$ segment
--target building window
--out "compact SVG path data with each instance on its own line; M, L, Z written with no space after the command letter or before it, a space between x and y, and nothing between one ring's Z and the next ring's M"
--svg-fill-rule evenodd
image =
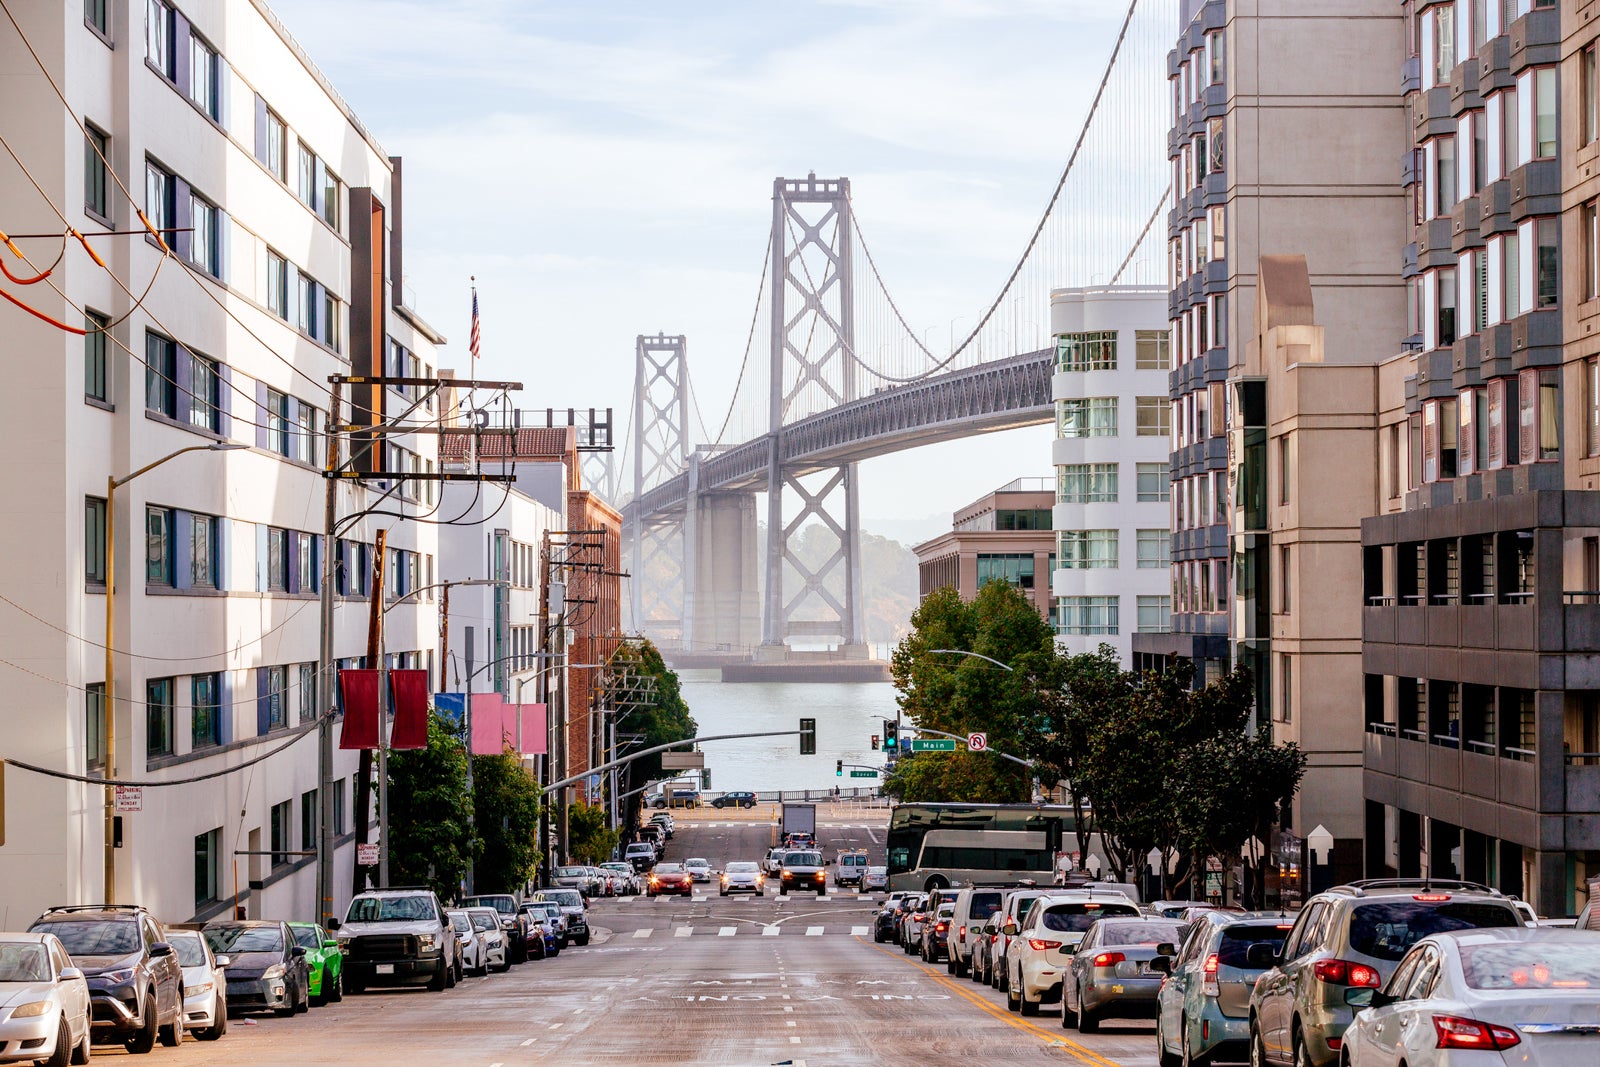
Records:
M267 703L266 723L269 731L287 727L287 710L285 702L287 671L283 666L260 668L265 676L265 684L262 692Z
M270 450L286 457L290 455L288 396L269 388L267 392L267 443Z
M217 901L220 893L221 839L222 829L218 827L195 837L194 891L196 908Z
M1290 438L1286 435L1278 438L1279 504L1284 505L1289 504L1291 484L1290 453Z
M1436 308L1435 331L1436 343L1434 347L1445 347L1453 344L1457 337L1457 271L1453 268L1443 268L1435 273L1435 288Z
M1170 631L1171 600L1170 596L1160 595L1140 595L1136 597L1137 619L1137 631L1143 633L1161 633Z
M300 200L309 207L314 207L316 198L316 155L302 142L298 144L296 193Z
M172 8L162 0L146 0L146 20L147 59L157 70L170 79L176 76L172 46L173 15Z
M1559 458L1559 371L1554 368L1528 368L1519 372L1519 459L1523 464Z
M1169 436L1171 431L1171 402L1165 397L1137 397L1136 402L1136 436L1149 436L1162 437Z
M269 528L267 534L268 561L267 568L267 582L269 591L286 591L288 587L288 571L289 561L288 530L278 528Z
M1033 553L1003 554L979 553L976 558L976 578L979 589L991 581L1001 581L1023 589L1033 589L1035 582L1035 565Z
M269 171L280 181L287 182L286 161L287 129L284 120L269 109L265 111L264 163Z
M103 36L109 36L109 17L108 8L109 0L85 0L85 19L87 24Z
M317 688L316 683L316 664L301 664L298 669L298 697L297 701L299 713L298 718L300 723L307 723L315 720L317 716L316 703Z
M1293 720L1293 685L1292 658L1287 654L1280 654L1279 660L1280 666L1280 713L1278 717L1279 721L1290 724Z
M346 831L346 797L345 780L341 778L332 783L329 790L331 797L331 805L333 828L336 835L343 835Z
M289 316L288 264L285 258L269 250L267 254L266 276L268 309L279 318L286 321Z
M288 853L290 846L290 830L292 815L292 801L287 800L270 807L270 833L271 867L276 868L287 864L290 859Z
M220 433L220 376L217 363L204 357L196 355L191 358L191 392L189 410L190 425L216 433Z
M1432 16L1432 52L1434 59L1433 86L1449 86L1455 63L1456 44L1455 14L1453 5L1440 5L1429 9L1427 15Z
M1535 280L1536 308L1554 307L1558 304L1559 292L1559 266L1558 241L1559 219L1555 217L1542 217L1532 221L1535 244Z
M1583 397L1585 424L1585 455L1591 457L1600 455L1600 358L1590 357L1582 362L1584 389Z
M1145 503L1170 502L1171 488L1170 471L1167 463L1138 463L1136 468L1137 478L1137 501Z
M1291 613L1291 546L1280 546L1278 565L1279 612L1286 615Z
M1600 86L1597 82L1597 55L1600 45L1592 42L1581 51L1581 82L1582 134L1584 145L1600 139Z
M106 584L106 502L103 498L87 497L85 503L85 579L88 584L102 586Z
M302 852L314 852L318 850L319 842L320 824L318 818L318 791L313 789L302 793L300 798L301 828L300 844Z
M85 371L84 388L86 398L108 403L110 399L108 377L106 332L109 328L109 318L97 312L86 310L84 343Z
M147 507L147 529L146 570L147 584L157 586L170 586L174 585L172 560L173 548L172 527L173 513L171 509L159 507Z
M96 128L86 124L87 134L85 144L85 207L88 212L102 219L109 220L111 216L109 189L109 173L107 161L110 153L109 136Z
M312 537L301 533L296 539L296 565L300 590L306 593L315 592L318 587L318 577L316 573L314 547L315 543Z
M214 120L221 120L217 53L198 36L191 33L190 42L190 99L208 116Z
M1107 464L1085 464L1065 465L1058 468L1057 502L1066 504L1115 503L1118 498L1118 468L1115 463Z
M191 733L192 746L196 749L220 745L222 736L221 679L218 673L194 675L191 680L191 706L192 710Z
M218 588L221 584L218 579L218 564L217 537L219 521L215 517L200 515L190 515L191 529L191 551L190 566L192 586L198 588Z
M175 198L176 184L173 175L155 163L147 161L146 206L146 215L152 227L161 233L161 237L169 246L173 244L173 236L171 232L175 226L176 202Z
M169 755L173 753L173 681L170 677L146 681L146 718L147 728L146 751L147 757Z
M1167 529L1139 529L1137 533L1137 569L1163 569L1169 566L1169 558L1171 535Z
M1145 370L1169 370L1171 366L1170 351L1170 334L1168 330L1137 330L1136 335L1136 369Z
M146 355L147 409L172 418L176 418L177 404L177 347L176 342L156 334L146 333Z
M85 775L103 774L105 767L106 738L105 691L104 683L93 683L85 687Z
M1556 155L1557 137L1557 72L1555 67L1548 66L1535 69L1533 82L1534 90L1533 112L1534 120L1534 158L1552 158Z
M1435 203L1433 215L1437 217L1447 215L1457 202L1457 180L1456 141L1455 136L1444 136L1429 141L1427 147L1432 150L1435 163L1434 171Z
M1065 400L1057 401L1058 436L1065 438L1117 437L1117 397L1103 397Z
M340 192L341 184L338 177L324 167L323 174L322 203L321 214L328 225L337 231L340 226Z
M1115 635L1119 633L1119 596L1075 596L1057 598L1057 624L1058 632L1065 635Z
M1517 233L1508 233L1499 240L1501 254L1499 264L1502 282L1501 302L1503 321L1508 321L1524 312L1521 302L1521 271L1519 250L1520 238Z
M1064 334L1057 337L1057 370L1063 372L1105 370L1115 370L1117 366L1117 331L1098 331L1081 333Z
M1069 569L1113 569L1118 567L1118 531L1114 529L1062 531L1057 532L1057 550L1058 566Z
M198 196L191 195L191 211L190 258L193 263L214 277L221 277L220 232L221 213L217 207Z

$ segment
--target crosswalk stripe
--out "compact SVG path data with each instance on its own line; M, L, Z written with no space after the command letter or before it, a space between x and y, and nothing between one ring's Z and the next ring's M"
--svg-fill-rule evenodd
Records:
M634 931L632 936L637 939L645 939L650 937L654 933L654 928L646 927Z
M851 936L866 936L869 932L869 928L866 926L851 926Z
M806 929L806 936L821 936L825 929L821 926L813 926Z
M781 929L775 925L769 925L763 928L762 933L763 936L776 936L781 934Z
M736 935L737 928L732 926L719 927L718 936L727 937Z
M674 937L687 937L692 935L694 929L690 926L679 926L674 929Z

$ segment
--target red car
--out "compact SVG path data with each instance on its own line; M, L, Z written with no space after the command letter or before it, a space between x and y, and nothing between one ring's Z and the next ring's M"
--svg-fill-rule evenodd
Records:
M648 894L653 897L666 893L675 892L681 895L692 895L693 889L692 874L680 863L660 863L653 868L650 874L648 884Z

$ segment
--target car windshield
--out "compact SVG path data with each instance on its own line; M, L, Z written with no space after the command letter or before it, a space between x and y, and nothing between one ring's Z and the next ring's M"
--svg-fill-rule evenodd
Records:
M556 867L556 877L583 877L587 876L587 871L585 867L571 866Z
M681 864L675 863L662 863L655 866L654 873L661 874L665 873L670 874L682 873L686 868Z
M431 921L437 919L430 898L422 896L403 896L399 897L359 897L351 902L345 922L349 923L402 922ZM486 905L492 905L491 901L482 901Z
M1477 989L1506 990L1555 990L1600 988L1600 958L1591 942L1565 944L1548 941L1461 945L1462 966L1468 986Z
M758 865L752 862L737 861L727 864L726 873L754 873L758 871Z
M690 858L685 861L684 865L687 867L709 867L709 861L701 858Z
M1183 927L1181 923L1147 921L1149 922L1108 922L1102 926L1100 938L1102 945L1156 945L1166 942L1176 943L1181 940Z
M572 907L583 907L582 895L576 890L541 890L540 899L556 903L561 906Z
M1418 940L1429 935L1474 928L1519 927L1523 924L1513 908L1504 904L1466 901L1442 903L1409 899L1360 905L1354 909L1350 931L1350 945L1354 951L1385 961L1399 961Z
M969 902L969 913L972 921L978 922L992 915L999 910L1002 895L998 892L973 892ZM880 868L868 868L870 873Z
M1247 963L1248 948L1253 944L1262 943L1270 944L1275 952L1281 949L1290 927L1288 922L1280 924L1264 925L1232 925L1225 928L1218 949L1219 966L1256 970Z
M601 869L604 870L619 873L624 873L630 870L627 864L615 862L609 862L601 865Z
M813 852L801 852L789 852L785 857L785 863L794 866L821 866L820 854Z
M249 953L253 952L282 953L284 946L281 929L273 926L255 927L233 926L220 926L205 929L204 935L213 952L218 954Z
M70 956L105 956L126 955L140 950L140 940L136 921L130 920L40 922L31 927L31 932L51 933L57 936Z
M290 930L296 944L309 950L320 948L320 942L319 931L314 927L291 926Z
M471 920L473 928L480 931L494 930L499 928L499 924L496 916L480 913L475 913L471 915Z
M642 842L636 842L628 846L627 853L645 853L652 852L653 848L650 844Z
M471 932L473 925L468 916L458 913L448 913L453 929L458 933L466 934Z
M540 902L529 906L528 910L536 914L546 918L559 916L560 912L559 905L552 902Z
M200 936L196 933L180 932L171 932L168 936L168 943L172 946L181 966L185 968L204 965L205 958Z
M1103 916L1124 915L1138 915L1137 909L1126 905L1085 902L1050 906L1042 915L1040 924L1043 929L1061 932L1084 932L1096 921Z
M515 913L516 907L515 899L508 895L496 895L492 896L477 896L469 897L462 903L469 907L489 907L504 915L511 915Z
M42 943L0 943L0 983L28 983L48 981L51 975L47 953Z

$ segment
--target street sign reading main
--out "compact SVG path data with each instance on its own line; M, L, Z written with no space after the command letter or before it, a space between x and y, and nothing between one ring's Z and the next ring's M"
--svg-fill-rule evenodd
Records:
M878 773L876 770L866 769L862 770L850 770L850 777L855 778L861 778L876 777Z
M956 750L956 741L952 739L914 739L911 743L911 752L952 752Z

